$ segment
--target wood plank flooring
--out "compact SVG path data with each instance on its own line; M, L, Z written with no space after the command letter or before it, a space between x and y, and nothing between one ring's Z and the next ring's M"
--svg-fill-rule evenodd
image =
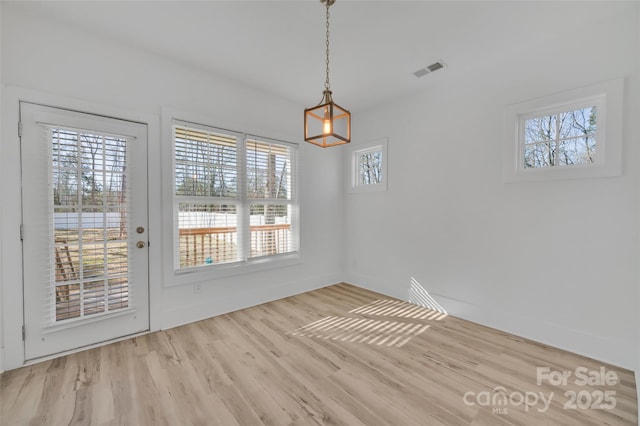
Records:
M0 376L0 425L370 425L637 425L636 383L632 372L410 304L345 284L340 284L180 327L127 340L8 372ZM580 366L587 372L606 372L609 384L582 385ZM566 371L572 373L565 385L537 379L537 367L544 368L552 379Z

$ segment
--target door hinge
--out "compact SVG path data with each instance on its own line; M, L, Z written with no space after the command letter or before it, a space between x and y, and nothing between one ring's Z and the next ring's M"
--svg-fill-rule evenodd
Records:
M22 224L20 224L20 240L23 241L24 237L24 225Z
M25 341L26 331L25 332L25 327L23 324L22 329L22 340Z
M18 135L20 139L22 136L22 123L23 122L19 121L18 126Z

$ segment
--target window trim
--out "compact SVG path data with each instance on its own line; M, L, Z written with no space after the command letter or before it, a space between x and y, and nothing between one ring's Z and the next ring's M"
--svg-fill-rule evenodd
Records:
M216 279L292 266L301 264L303 260L301 244L301 234L299 184L299 171L300 143L257 135L251 127L243 126L252 132L244 133L230 130L223 120L215 120L221 122L220 127L204 124L213 121L211 117L181 111L163 107L161 115L162 139L161 162L164 172L162 176L163 207L162 220L163 236L162 240L163 248L164 287L169 287L207 282ZM175 269L174 256L175 227L174 170L175 166L173 132L174 122L183 122L217 131L223 131L240 135L248 139L255 138L263 141L290 145L296 162L294 187L291 201L295 210L290 221L294 233L296 251L292 252L246 259L234 262L181 269ZM239 167L246 168L244 146L243 142L239 140L238 155ZM245 191L244 184L246 180L244 173L239 176L239 193L235 200L240 206L242 202L240 191ZM241 127L237 123L233 123L233 127ZM247 205L251 203L251 199L246 199Z
M623 79L618 79L530 100L507 107L505 115L505 133L503 147L503 179L506 183L591 178L621 175L622 117ZM590 164L528 168L524 168L524 123L527 119L596 105L598 109L598 120L596 128L596 160Z
M361 193L387 191L388 187L388 138L382 138L366 143L349 146L347 161L348 161L347 167L349 171L347 183L348 187L348 192L353 193ZM382 151L382 179L380 183L372 184L359 184L359 166L358 157L362 154L377 151Z

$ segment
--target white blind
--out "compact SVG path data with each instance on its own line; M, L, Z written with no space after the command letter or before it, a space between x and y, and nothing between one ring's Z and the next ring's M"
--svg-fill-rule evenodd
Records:
M173 130L174 152L174 254L176 270L242 261L254 258L294 252L298 250L297 224L296 167L297 153L295 145L266 139L246 136L239 133L174 120Z
M128 236L128 205L129 197L127 167L128 163L127 148L130 141L128 137L70 128L42 125L44 142L49 153L49 256L51 260L49 267L50 289L45 306L45 315L49 324L104 314L133 306L133 295L129 285L130 275Z
M175 224L176 233L175 248L176 269L180 269L239 261L241 257L238 235L238 166L237 137L215 129L201 128L175 124L174 128L175 200L176 219Z
M237 197L238 186L237 177L237 162L236 137L177 126L174 129L175 175L176 195L181 196L208 197Z
M250 206L250 258L261 257L298 251L297 234L295 228L297 221L293 219L297 214L297 209L295 179L297 175L296 163L296 152L293 145L255 138L246 140L247 184L247 190Z

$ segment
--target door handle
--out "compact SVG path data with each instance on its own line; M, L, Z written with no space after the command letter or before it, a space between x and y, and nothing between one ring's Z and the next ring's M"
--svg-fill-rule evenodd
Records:
M137 248L141 249L145 247L145 242L143 241L138 241L136 245L137 247Z

